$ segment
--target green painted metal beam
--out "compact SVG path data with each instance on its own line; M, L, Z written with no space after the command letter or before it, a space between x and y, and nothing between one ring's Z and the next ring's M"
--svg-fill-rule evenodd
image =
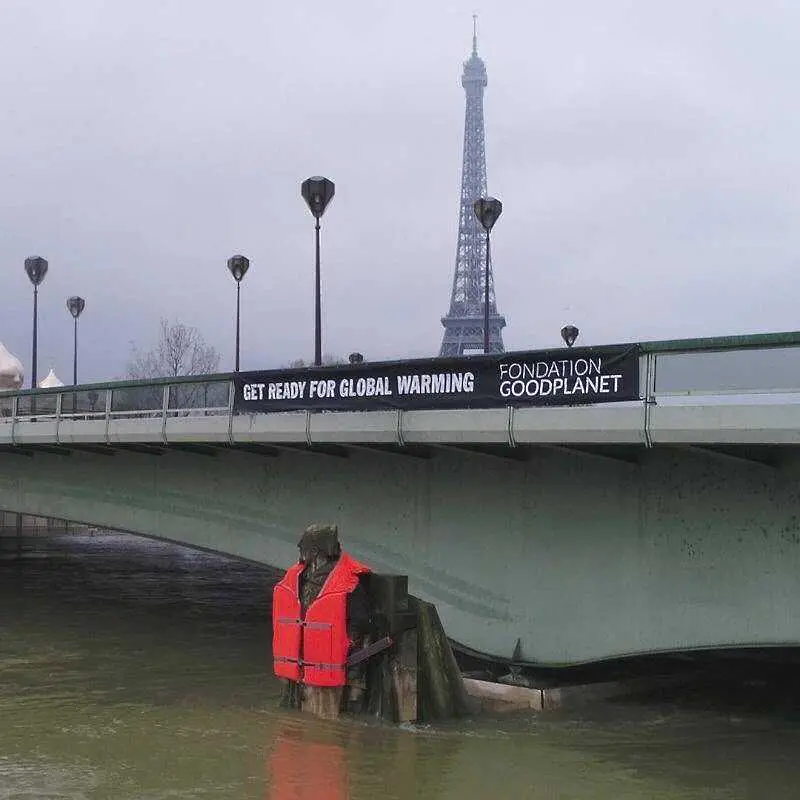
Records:
M643 353L707 351L712 351L796 346L800 345L800 331L783 332L695 338L643 342L639 345Z

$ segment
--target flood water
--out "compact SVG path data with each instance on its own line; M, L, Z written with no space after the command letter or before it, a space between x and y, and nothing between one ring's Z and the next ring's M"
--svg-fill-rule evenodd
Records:
M139 800L187 798L246 798L338 800L342 798L523 798L577 800L800 797L800 704L793 699L794 681L771 673L732 692L718 692L720 680L683 688L670 694L591 702L555 712L462 720L457 724L395 728L371 721L324 722L276 709L278 685L271 675L268 597L274 577L268 570L150 540L106 533L59 536L39 541L19 557L0 557L0 798Z

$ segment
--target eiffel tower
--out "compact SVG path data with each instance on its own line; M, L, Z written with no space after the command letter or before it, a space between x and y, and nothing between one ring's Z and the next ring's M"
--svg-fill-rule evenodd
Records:
M445 330L439 356L454 356L483 352L484 302L484 280L486 265L486 247L485 234L473 210L474 200L487 196L483 102L484 89L487 85L487 75L484 63L477 53L476 17L473 15L473 39L471 56L463 65L462 83L466 96L461 195L456 260L449 311L441 320ZM503 353L502 329L506 324L505 318L497 313L492 270L490 261L489 270L490 325L489 349L490 353Z

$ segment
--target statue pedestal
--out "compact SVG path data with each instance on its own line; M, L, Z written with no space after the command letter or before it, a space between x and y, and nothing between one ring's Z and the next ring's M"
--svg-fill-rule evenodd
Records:
M302 686L302 692L301 711L325 719L337 719L340 713L343 691L343 687L322 687Z

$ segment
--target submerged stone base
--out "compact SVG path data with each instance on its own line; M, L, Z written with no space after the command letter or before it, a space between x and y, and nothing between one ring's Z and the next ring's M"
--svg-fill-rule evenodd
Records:
M654 676L553 687L533 687L513 685L464 677L463 681L472 713L496 713L534 711L538 712L577 707L584 704L629 695L636 692L652 691L657 688L666 688L680 683L686 679L686 673L669 676Z
M508 685L487 681L468 678L464 678L463 683L469 699L470 710L474 713L498 713L530 710L541 711L553 706L553 693L559 690L533 688Z

